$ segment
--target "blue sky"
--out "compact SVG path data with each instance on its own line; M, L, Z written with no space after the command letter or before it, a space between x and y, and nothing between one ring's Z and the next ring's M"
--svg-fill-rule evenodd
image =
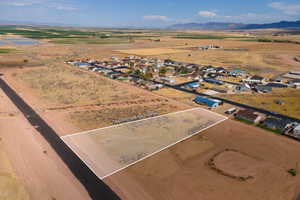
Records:
M233 0L150 0L0 0L0 20L21 21L27 21L39 23L53 23L70 24L86 26L102 26L106 27L121 26L156 27L161 27L177 23L184 23L195 22L199 23L210 22L230 22L253 23L260 23L273 22L283 20L300 20L300 0L253 0L249 1Z

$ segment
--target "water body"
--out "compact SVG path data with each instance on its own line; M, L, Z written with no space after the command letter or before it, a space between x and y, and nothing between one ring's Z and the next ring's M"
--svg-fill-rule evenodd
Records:
M0 39L0 45L33 45L41 43L39 41L27 38L2 38L4 39Z
M8 43L0 40L0 46L7 45Z

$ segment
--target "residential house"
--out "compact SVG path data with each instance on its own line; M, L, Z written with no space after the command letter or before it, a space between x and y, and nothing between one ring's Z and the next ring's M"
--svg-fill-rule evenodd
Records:
M296 80L292 80L288 82L289 86L297 89L300 89L300 79L294 79Z
M280 119L272 118L268 118L264 120L262 124L268 128L271 129L275 130L284 131L291 122L290 120Z
M265 83L265 78L257 75L255 75L247 79L244 79L243 82L251 84L261 84Z
M300 125L299 125L295 127L293 133L293 134L295 138L300 139Z
M255 91L259 93L267 93L272 92L272 87L265 85L259 85L255 86Z
M216 72L219 73L224 73L225 71L226 70L222 67L219 67L215 68Z
M204 81L212 84L223 85L224 85L224 82L222 81L210 78L205 78Z
M164 82L171 83L171 84L176 82L175 81L175 80L165 77L161 77L160 80Z
M213 90L220 93L229 93L229 89L227 88L219 87L215 87L211 89Z
M158 90L164 87L163 86L162 84L149 84L148 86L147 84L147 89L150 90Z
M280 76L274 76L276 77L272 77L270 80L270 81L278 83L282 83L283 82L283 78Z
M200 87L200 86L199 82L191 82L193 83L189 83L185 86L191 89L196 89Z
M251 88L248 84L244 83L243 84L237 85L235 89L237 92L246 92L251 91Z
M235 114L235 118L241 120L247 121L253 123L259 123L261 119L261 116L255 113L255 111L247 109L245 110L240 110Z
M245 71L238 69L236 69L228 72L230 76L236 77L241 76L245 76L247 73Z
M286 73L288 74L283 75L284 78L295 79L300 79L300 71L294 71L290 72Z
M288 85L281 83L275 82L277 83L269 83L265 86L268 86L274 88L287 88L288 86Z

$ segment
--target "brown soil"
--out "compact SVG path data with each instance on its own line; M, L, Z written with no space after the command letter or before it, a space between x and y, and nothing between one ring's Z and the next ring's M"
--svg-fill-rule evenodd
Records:
M11 114L12 113L17 113L13 115L1 116L0 122L1 147L5 151L13 169L19 182L14 184L15 189L20 188L24 185L30 199L34 200L47 199L89 199L89 196L83 187L75 177L71 173L59 157L50 146L43 138L27 121L18 111L16 107L9 100L4 93L0 89L1 107L1 111ZM6 183L6 190L1 190L1 194L5 194L5 192L9 192L9 185ZM26 193L18 199L26 199ZM15 199L11 196L3 199ZM21 194L16 190L15 190L15 195Z
M195 136L187 141L181 143L135 165L130 167L104 180L110 185L125 199L130 199L173 200L186 198L204 200L225 199L238 200L242 199L249 200L257 199L258 200L288 200L293 199L299 190L300 182L300 177L293 177L288 174L287 170L295 167L297 162L300 163L300 145L298 142L282 136L278 136L272 133L230 120L207 130L203 134ZM207 163L214 155L227 149L235 149L241 153L237 153L227 152L216 159L217 166L228 172L237 175L251 175L255 178L243 182L220 174L210 168ZM212 145L205 145L208 143Z

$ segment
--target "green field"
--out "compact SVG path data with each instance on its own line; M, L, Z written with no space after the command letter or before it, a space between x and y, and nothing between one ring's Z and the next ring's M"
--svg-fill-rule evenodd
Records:
M5 26L0 27L0 35L10 34L19 35L27 38L36 39L69 39L76 38L74 39L95 38L121 38L119 39L128 38L146 38L157 37L160 35L153 35L153 33L140 31L139 32L117 31L100 30L90 31L85 31L69 29L57 29L51 28L53 29L37 28L32 27L28 28L21 28Z
M110 38L105 39L103 38L93 38L91 39L72 39L54 40L50 41L50 43L59 44L114 44L129 43L129 41L128 39Z
M239 41L252 42L258 42L273 43L287 43L296 44L300 44L300 42L288 40L283 40L271 39L265 38L261 38L259 39L249 39L241 40Z
M245 37L229 36L218 35L202 34L179 34L173 38L186 39L219 39L219 40L231 38L245 38Z
M12 49L0 48L0 54L9 53L14 50Z

